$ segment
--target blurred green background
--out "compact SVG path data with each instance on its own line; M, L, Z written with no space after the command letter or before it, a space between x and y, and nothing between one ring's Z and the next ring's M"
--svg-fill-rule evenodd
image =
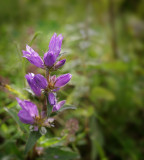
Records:
M144 82L144 53L144 1L142 0L48 0L5 0L0 2L0 82L4 84L8 84L17 91L12 92L1 86L0 95L0 160L12 160L23 159L26 157L23 152L28 133L22 132L17 124L17 119L12 112L17 113L20 108L17 104L15 97L18 96L29 99L38 104L39 100L26 91L27 84L24 77L25 73L31 72L44 74L42 70L38 69L26 60L22 58L22 52L27 44L31 45L42 57L47 50L50 39L54 32L58 34L62 33L64 40L62 46L63 57L67 59L66 65L56 74L69 73L73 74L71 82L58 93L59 99L66 99L68 104L72 104L78 108L74 111L66 111L57 117L56 127L49 130L48 137L45 137L39 141L39 146L45 146L45 148L53 147L53 143L47 141L47 138L61 137L67 129L68 135L61 143L55 143L55 146L64 146L76 151L80 156L82 160L143 160L144 150ZM63 160L69 159L64 156ZM73 130L72 134L69 130ZM72 122L75 125L71 126ZM36 159L43 159L39 157Z

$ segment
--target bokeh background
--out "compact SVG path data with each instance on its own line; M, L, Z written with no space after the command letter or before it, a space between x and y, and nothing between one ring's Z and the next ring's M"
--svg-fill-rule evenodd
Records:
M62 48L63 57L67 59L67 64L56 74L69 73L73 74L71 82L58 93L59 99L66 99L68 104L76 106L78 110L72 110L66 111L57 117L56 127L49 130L48 137L61 137L67 129L69 135L62 144L57 142L55 146L63 146L68 147L78 152L82 160L143 160L144 150L144 59L144 1L142 0L46 0L5 0L0 2L0 83L1 81L0 94L0 160L17 160L26 158L23 152L28 133L21 131L17 123L16 115L20 108L15 99L17 96L29 99L38 104L39 99L31 95L26 88L28 87L25 81L24 74L30 72L39 73L43 74L43 71L30 64L27 60L23 59L21 51L25 49L26 43L31 46L42 56L48 49L48 44L54 32L58 34L62 33L64 37ZM43 138L40 146L47 148L54 145L45 138ZM1 85L8 83L7 89ZM63 160L68 160L66 156ZM41 157L36 158L41 160Z

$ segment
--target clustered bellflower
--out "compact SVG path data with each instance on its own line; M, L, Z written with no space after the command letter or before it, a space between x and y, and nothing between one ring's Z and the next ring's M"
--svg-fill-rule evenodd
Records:
M57 59L60 53L61 49L62 42L63 38L61 34L58 37L56 33L55 32L51 39L49 45L49 49L44 55L43 59L40 57L38 53L33 50L30 46L26 45L26 51L23 50L22 53L23 51L23 57L24 57L31 63L40 68L47 68L55 70L59 68L64 65L66 60L64 59L60 61L57 61Z
M50 41L48 50L44 55L43 59L40 57L38 53L33 50L30 46L26 45L26 51L23 50L23 57L24 57L32 64L36 66L45 70L46 72L46 77L40 74L29 73L25 75L25 77L31 89L34 93L37 96L41 96L43 93L46 97L48 106L52 108L50 113L55 112L56 112L65 104L65 100L58 102L56 97L56 93L60 90L60 88L66 85L71 79L72 75L68 73L60 76L56 77L56 75L50 75L51 72L55 71L64 65L66 61L65 59L59 60L59 56L61 51L61 48L63 37L61 34L57 36L55 32ZM48 107L46 111L45 110L41 110L41 112L40 112L35 104L27 100L22 100L18 98L16 98L18 103L21 107L21 109L18 114L19 118L22 123L29 124L31 125L30 128L31 131L36 131L40 130L41 134L45 134L46 132L45 126L46 127L53 127L53 123L54 119L48 116L49 114L45 114L45 112L48 112Z

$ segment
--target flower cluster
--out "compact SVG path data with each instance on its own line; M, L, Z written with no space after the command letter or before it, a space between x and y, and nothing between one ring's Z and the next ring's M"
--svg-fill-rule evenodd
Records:
M20 110L18 114L20 121L26 124L31 124L30 129L32 131L37 131L40 129L41 134L45 134L47 132L46 131L45 127L49 127L53 126L53 123L54 119L49 117L50 114L57 111L65 104L65 100L58 102L57 101L56 94L59 90L59 89L67 84L70 80L72 76L69 73L56 77L56 75L51 75L52 72L55 71L64 65L66 60L65 59L59 60L59 59L61 48L63 38L61 34L57 36L55 32L51 39L49 45L49 49L44 55L43 59L40 57L38 53L33 50L30 46L26 45L26 51L23 50L23 57L25 57L29 62L38 67L44 69L46 73L46 77L40 74L28 73L25 77L31 89L34 93L37 96L41 96L43 93L46 97L47 101L47 108L42 110L40 114L37 107L34 103L26 100L20 100L18 97L17 100L18 104L20 105L22 109ZM49 112L48 114L50 106L51 108L50 113Z

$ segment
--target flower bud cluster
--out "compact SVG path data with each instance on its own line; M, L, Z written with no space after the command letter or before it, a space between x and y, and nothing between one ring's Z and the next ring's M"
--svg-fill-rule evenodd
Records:
M63 59L59 61L59 59L61 48L63 38L61 34L57 36L57 35L55 32L51 39L49 45L49 49L44 55L43 60L39 55L39 54L33 50L30 46L26 45L26 51L23 50L23 57L24 57L32 64L40 68L44 69L46 73L46 77L40 74L29 73L25 75L25 77L31 89L34 93L37 96L41 96L43 93L46 97L47 101L47 106L52 108L51 112L55 112L59 110L65 103L65 100L58 102L57 101L56 94L59 90L59 89L67 84L70 80L72 76L69 73L56 77L56 75L51 75L52 72L55 71L64 65L66 61L67 60ZM54 127L53 123L54 119L50 117L47 116L51 114L44 114L42 113L48 112L49 108L48 107L46 111L42 110L40 115L37 106L33 103L29 101L25 100L21 100L17 97L17 101L19 105L20 105L22 109L20 110L18 114L20 121L26 124L31 124L30 129L30 131L37 131L39 130L41 134L45 134L46 132L45 126L46 127Z

